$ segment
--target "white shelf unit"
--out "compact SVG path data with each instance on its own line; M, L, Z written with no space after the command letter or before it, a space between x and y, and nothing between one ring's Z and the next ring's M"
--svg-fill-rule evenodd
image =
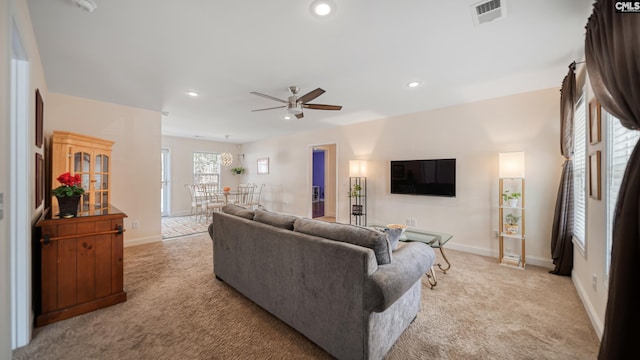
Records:
M507 266L522 269L524 269L526 264L525 199L525 178L500 178L499 185L499 264ZM507 191L513 193L519 192L521 195L515 206L506 203L503 198L503 194ZM513 217L517 218L517 228L510 227L507 222L507 217Z

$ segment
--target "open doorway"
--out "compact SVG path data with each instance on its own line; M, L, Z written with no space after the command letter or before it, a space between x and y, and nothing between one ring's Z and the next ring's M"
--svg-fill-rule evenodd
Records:
M336 218L336 206L337 202L336 195L336 144L324 144L320 145L315 145L310 147L311 151L311 182L312 186L311 199L311 217L317 219L326 221L335 222Z

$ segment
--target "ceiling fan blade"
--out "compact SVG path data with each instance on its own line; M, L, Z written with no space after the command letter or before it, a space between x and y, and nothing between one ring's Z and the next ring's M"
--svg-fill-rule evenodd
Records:
M252 110L252 112L268 110L283 108L285 108L288 106L284 105L283 106L279 106L267 108L258 109L254 110Z
M251 94L263 97L269 99L284 103L288 103L288 101L287 100L283 100L275 97L257 92L250 92Z
M317 104L303 104L303 107L306 108L320 110L341 110L342 106L333 105Z
M303 116L303 113L298 113L300 114L295 114L296 118L300 119L303 118L304 114Z
M316 98L323 94L326 91L320 88L318 88L298 98L298 102L300 102L305 103L311 101Z

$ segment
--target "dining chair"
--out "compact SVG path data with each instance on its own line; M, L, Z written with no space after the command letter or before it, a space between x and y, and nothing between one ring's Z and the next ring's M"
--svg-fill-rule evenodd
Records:
M184 186L188 191L190 195L191 203L191 207L190 216L195 216L197 222L203 214L204 210L203 204L205 199L202 195L201 197L198 185L192 184L194 185L186 184Z
M262 206L261 200L262 202L262 194L265 186L264 182L263 184L261 184L258 190L253 194L253 198L251 202L251 206L253 210ZM257 185L256 187L253 189L257 189Z
M235 204L243 207L250 208L252 207L253 196L256 186L255 184L249 184L240 184L238 187L238 194L236 195Z
M205 200L203 204L204 211L206 220L213 216L212 215L214 211L220 211L225 205L225 200L223 195L219 192L217 184L200 184L201 193L204 195Z

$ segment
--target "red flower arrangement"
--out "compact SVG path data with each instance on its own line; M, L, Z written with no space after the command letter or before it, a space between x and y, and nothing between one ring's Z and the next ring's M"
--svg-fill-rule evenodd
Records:
M79 174L73 176L68 172L67 172L60 175L57 179L62 185L52 190L53 194L58 197L65 197L69 196L80 195L84 193L84 190L81 186L81 178Z

